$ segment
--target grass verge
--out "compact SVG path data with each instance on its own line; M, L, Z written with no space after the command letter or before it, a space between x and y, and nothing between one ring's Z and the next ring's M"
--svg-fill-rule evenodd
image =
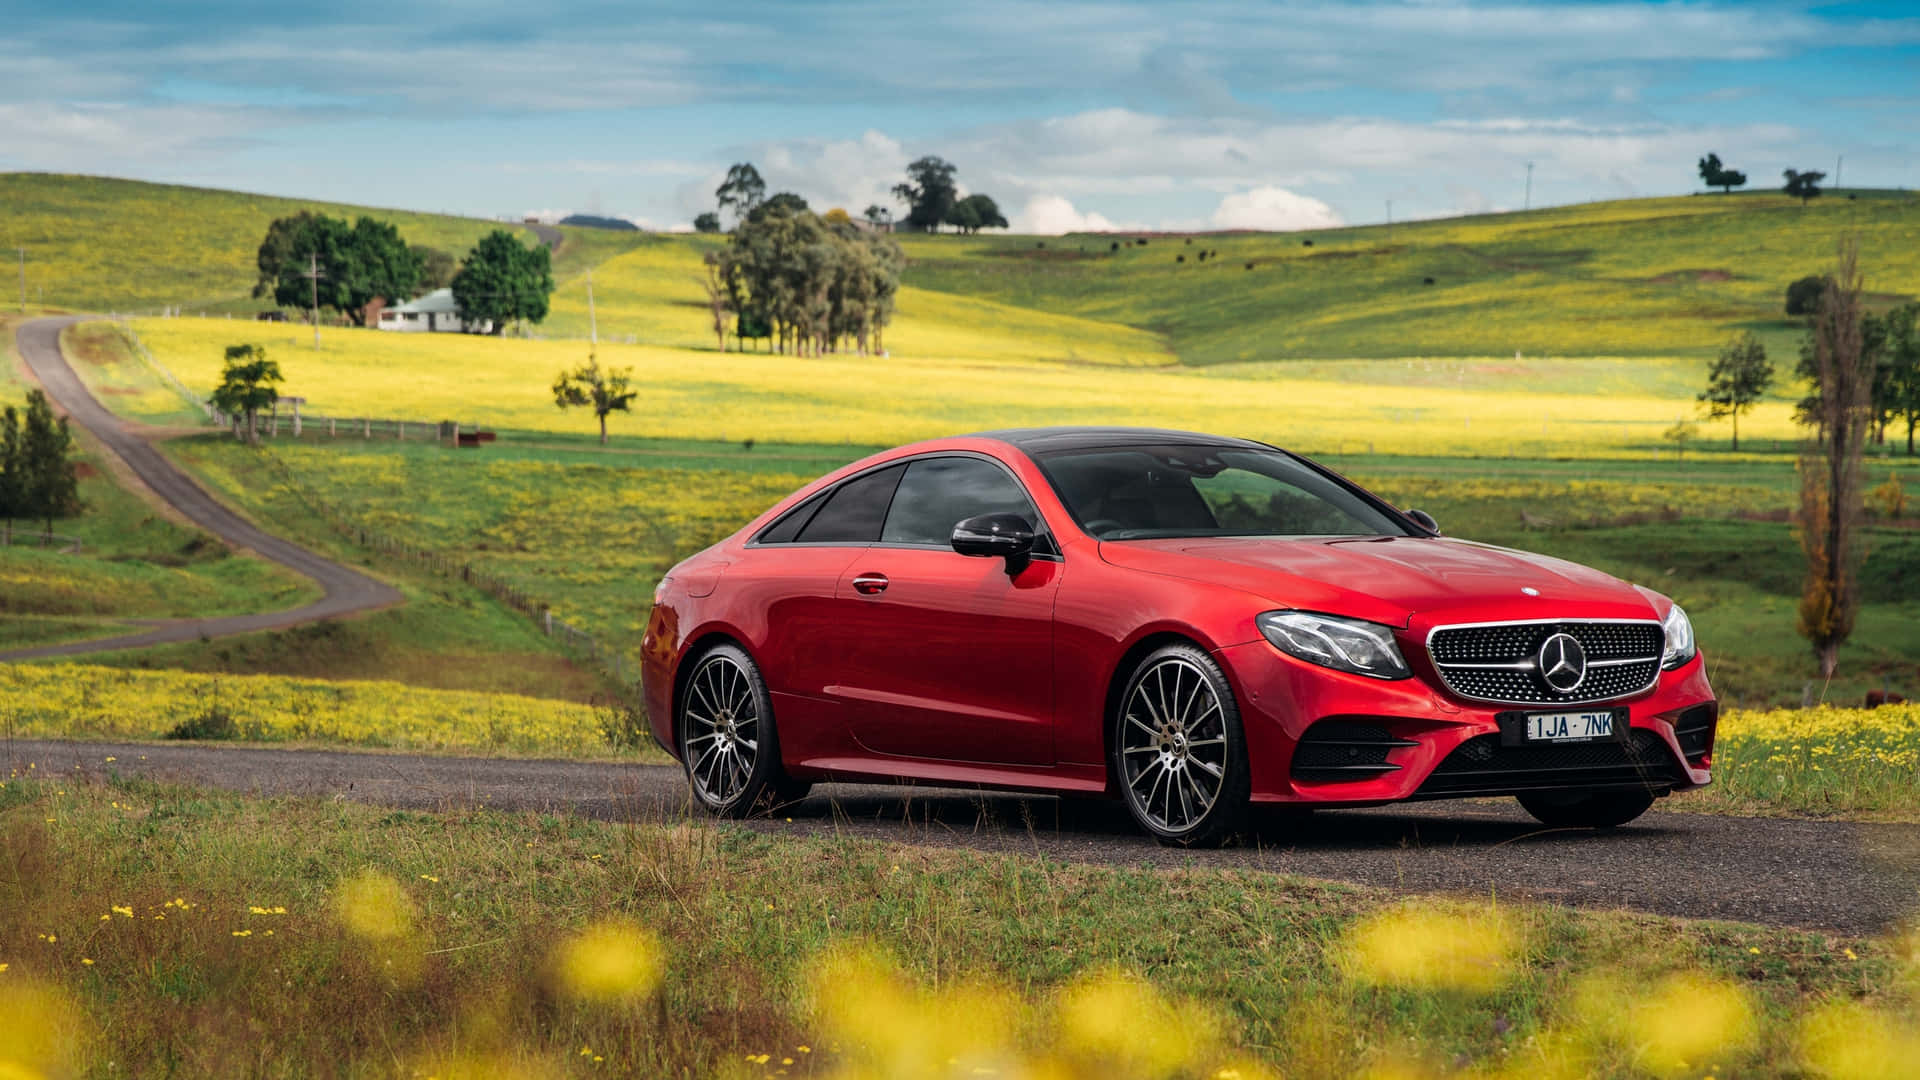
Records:
M254 799L151 783L9 779L0 791L1 1027L42 1017L30 1038L0 1044L30 1068L108 1075L931 1076L1192 1077L1710 1075L1896 1075L1901 1041L1915 1039L1911 939L1875 942L1737 925L1468 900L1398 902L1375 892L1250 872L1124 870L834 838L775 838L740 828L609 825L572 818L484 812L398 813L344 803Z

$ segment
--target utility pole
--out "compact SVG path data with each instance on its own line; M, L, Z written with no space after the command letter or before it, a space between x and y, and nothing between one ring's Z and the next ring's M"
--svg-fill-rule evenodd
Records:
M1833 187L1836 193L1841 189L1841 182L1842 168L1844 161L1844 154L1837 155L1834 184Z
M317 351L320 346L319 328L317 310L317 283L320 278L326 276L317 266L317 254L310 254L310 268L301 275L308 277L310 282L310 316L313 328L313 346Z
M1526 163L1526 179L1525 194L1523 204L1523 210L1530 210L1531 178L1534 166L1533 162L1530 161Z
M590 267L587 272L587 289L589 304L590 326L590 343L597 348L597 319L595 313L592 274L592 270Z

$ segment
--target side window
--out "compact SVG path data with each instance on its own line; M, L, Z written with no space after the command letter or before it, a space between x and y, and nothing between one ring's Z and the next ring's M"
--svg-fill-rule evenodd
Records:
M826 501L799 532L797 543L871 543L879 538L882 524L905 466L897 465L881 469L841 484L828 495Z
M814 495L786 513L761 531L754 539L755 544L781 544L793 542L802 528L806 526L830 492Z
M1039 529L1042 523L1022 487L1000 467L978 458L946 457L911 461L895 495L880 538L886 543L949 545L954 525L961 520L985 513L1018 513Z

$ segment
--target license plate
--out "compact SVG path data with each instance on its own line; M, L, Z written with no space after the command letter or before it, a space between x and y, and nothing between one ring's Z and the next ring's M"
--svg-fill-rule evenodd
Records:
M1615 738L1615 713L1611 710L1528 714L1525 718L1524 738L1528 742L1547 742L1551 743L1578 742Z

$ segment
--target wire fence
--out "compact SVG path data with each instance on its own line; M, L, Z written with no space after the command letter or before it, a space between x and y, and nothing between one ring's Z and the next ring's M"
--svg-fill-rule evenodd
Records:
M534 620L547 636L559 642L569 654L594 664L631 697L638 681L638 673L619 648L592 633L554 616L552 604L506 579L474 566L471 561L406 541L361 523L309 486L278 455L268 452L262 456L269 468L306 507L343 537L359 546L420 566L439 576L458 580L489 594L512 609Z
M82 539L77 536L30 529L17 529L10 523L0 524L0 546L27 546L56 549L59 554L80 554L83 548Z

